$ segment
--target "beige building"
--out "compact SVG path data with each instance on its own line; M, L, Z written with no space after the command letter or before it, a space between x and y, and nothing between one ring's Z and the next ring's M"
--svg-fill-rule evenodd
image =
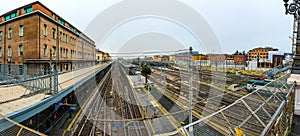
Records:
M108 54L110 53L106 53L102 51L98 50L96 50L96 59L97 63L104 62L112 60L112 57Z

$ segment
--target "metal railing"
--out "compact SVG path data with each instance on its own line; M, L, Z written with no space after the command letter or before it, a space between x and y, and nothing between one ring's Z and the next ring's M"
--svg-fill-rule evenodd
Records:
M230 105L221 109L216 112L210 112L209 110L205 110L202 112L203 118L184 127L182 129L186 135L190 135L189 132L189 128L192 127L193 129L193 135L204 135L209 133L212 128L210 124L214 123L223 128L224 132L220 132L220 134L224 135L236 135L237 131L247 135L284 135L290 123L292 113L293 109L294 93L295 84L291 85L287 85L287 78L289 78L289 74L286 75L275 80L242 97Z
M0 119L2 118L8 122L9 124L6 125L14 125L14 126L6 130L2 131L0 131L0 136L46 136L46 135L30 128L20 124L12 120L1 114L0 115Z

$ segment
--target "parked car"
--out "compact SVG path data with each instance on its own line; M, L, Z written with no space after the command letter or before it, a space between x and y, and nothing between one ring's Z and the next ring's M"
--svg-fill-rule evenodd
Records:
M242 90L242 87L238 84L233 84L229 86L228 89L229 91L233 91L233 92Z

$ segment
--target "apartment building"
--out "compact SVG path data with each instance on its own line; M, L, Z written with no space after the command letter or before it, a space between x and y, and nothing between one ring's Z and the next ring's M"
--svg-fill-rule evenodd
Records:
M112 60L111 55L110 57L109 53L104 52L98 49L96 49L96 59L97 63L99 63L108 61Z
M58 71L64 71L71 70L75 68L85 67L95 63L95 42L88 37L71 24L39 2L34 2L29 4L8 12L0 16L0 72L5 72L10 74L12 65L17 65L21 74L29 69L36 69L36 71L50 69L50 65L57 68Z
M258 47L260 48L255 48L249 51L248 54L248 60L252 61L253 60L260 60L265 62L268 59L269 51L277 51L279 50L271 47L264 47L266 48Z

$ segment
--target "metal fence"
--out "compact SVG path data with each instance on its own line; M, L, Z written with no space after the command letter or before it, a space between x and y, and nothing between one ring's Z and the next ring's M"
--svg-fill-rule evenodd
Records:
M254 91L242 97L229 106L223 108L216 112L205 111L201 114L205 117L195 122L183 127L182 131L184 131L186 135L210 135L211 130L217 131L219 135L235 135L238 133L242 133L248 135L283 135L288 126L293 108L293 94L295 85L289 86L287 83L288 74L271 82L266 85L261 87ZM192 132L189 131L191 128Z
M8 118L1 114L0 115L0 120L4 119L4 120L8 122L7 126L13 126L8 129L4 130L3 131L0 127L0 136L46 136L46 135L37 131L20 124Z
M5 65L1 64L0 65L0 81L9 80L17 79L21 79L26 78L33 77L50 74L50 69L49 65L40 66L36 65L29 65L31 64L26 65L6 64Z

